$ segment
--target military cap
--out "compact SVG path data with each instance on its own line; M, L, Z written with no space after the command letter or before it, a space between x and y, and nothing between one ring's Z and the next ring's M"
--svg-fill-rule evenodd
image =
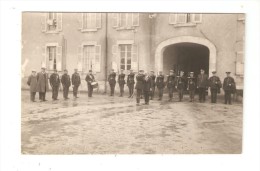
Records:
M66 69L64 69L64 71L69 71Z
M212 71L213 74L218 73L216 71Z
M139 72L143 72L145 71L141 69L140 71L139 69Z
M232 72L228 71L225 73L229 74Z
M89 70L89 72L92 72L92 70Z

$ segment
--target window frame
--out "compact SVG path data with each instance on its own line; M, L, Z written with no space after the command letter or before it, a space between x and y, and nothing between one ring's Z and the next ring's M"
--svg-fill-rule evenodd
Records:
M102 13L82 13L81 16L82 14L81 19L80 28L81 32L95 32L102 28ZM94 24L93 28L87 28L83 27L86 25L86 27L89 20L90 20L88 16L88 15L92 17L91 18L93 19L94 18L95 24ZM93 15L95 15L95 17L92 16Z

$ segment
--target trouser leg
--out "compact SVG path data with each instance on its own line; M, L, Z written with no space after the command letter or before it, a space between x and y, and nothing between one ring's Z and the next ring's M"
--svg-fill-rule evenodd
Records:
M45 99L46 95L46 92L43 92L43 101L47 100Z
M228 91L228 103L231 104L231 91Z
M136 101L139 105L140 101L141 91L143 90L140 89L136 89L137 93L136 97Z
M152 87L151 96L151 101L153 99L155 90L155 87Z
M149 96L150 92L148 91L144 91L144 93L145 103L148 104L149 102Z

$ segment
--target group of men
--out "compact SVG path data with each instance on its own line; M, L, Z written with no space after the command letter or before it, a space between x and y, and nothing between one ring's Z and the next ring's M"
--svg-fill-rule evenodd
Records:
M182 101L185 89L189 92L190 102L194 102L195 91L198 89L199 97L199 102L205 102L206 90L210 87L211 95L211 103L217 103L217 95L222 87L222 84L219 77L216 75L216 71L212 72L213 76L209 78L203 69L200 70L200 74L195 79L194 72L189 72L189 76L185 78L183 70L177 76L172 69L170 70L169 75L166 76L166 81L162 71L159 71L158 76L155 76L154 71L144 73L144 70L140 70L136 76L131 68L126 80L125 79L126 75L124 74L124 70L121 70L116 81L116 77L117 75L113 68L108 76L108 81L110 88L110 96L114 96L116 82L119 84L120 92L120 97L123 97L124 91L124 85L127 84L129 91L128 99L134 96L134 87L136 90L136 102L138 106L140 104L140 100L144 97L145 103L143 104L149 105L149 100L153 100L155 89L157 86L159 100L162 100L164 88L167 87L169 96L169 101L173 101L173 93L176 88L179 97L179 101ZM66 68L61 78L60 77L55 68L54 71L50 76L49 80L52 91L52 100L58 100L58 93L61 83L63 88L63 97L65 100L69 99L68 96L69 89L72 84L73 87L73 94L74 98L78 98L78 88L81 83L81 79L77 69L74 70L71 79ZM36 92L39 92L39 97L40 101L46 101L45 97L46 93L49 89L48 76L46 72L46 68L42 67L40 72L36 74L36 70L32 70L32 74L29 77L27 83L30 87L30 98L32 102L35 102L35 98ZM223 82L223 87L225 94L225 104L231 104L231 94L235 92L236 88L234 79L230 76L230 72L226 72L227 76ZM88 86L88 97L92 97L93 87L92 83L96 81L91 69L89 72L86 76L85 80Z

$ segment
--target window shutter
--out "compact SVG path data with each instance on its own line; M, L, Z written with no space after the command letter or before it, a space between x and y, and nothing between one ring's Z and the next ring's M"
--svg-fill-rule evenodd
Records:
M187 14L177 14L177 23L186 23L187 21Z
M46 52L46 48L47 50L46 46L43 46L42 49L42 56L43 56L42 60L41 64L42 63L41 67L46 67L46 60L47 62L46 55L47 57Z
M78 66L77 66L79 71L83 71L83 64L82 61L83 63L82 57L83 59L83 48L84 47L80 46L78 48Z
M56 61L56 68L58 71L62 71L62 46L57 46Z
M202 14L192 14L192 22L197 23L201 23L202 21Z
M101 72L101 68L100 70L101 66L101 45L96 45L95 48L95 71L97 72Z
M113 27L119 27L119 13L113 13L112 15L113 23Z
M176 19L177 21L177 14L170 14L169 17L169 24L176 24L177 23Z
M79 18L79 30L82 30L83 28L84 17L84 13L81 13L80 17Z
M43 14L43 15L41 19L41 28L42 32L46 32L47 30L47 22L46 24L47 17L47 13Z
M58 31L62 31L62 13L57 13L57 29Z
M102 13L97 13L96 16L96 28L101 28L102 26Z
M133 13L132 16L132 26L139 26L139 13Z
M137 69L138 57L138 46L135 44L133 44L132 47L132 54L131 67L133 70L137 70L138 68Z
M244 72L244 63L238 61L237 63L236 61L236 75L241 75L241 76L245 74L243 74Z

